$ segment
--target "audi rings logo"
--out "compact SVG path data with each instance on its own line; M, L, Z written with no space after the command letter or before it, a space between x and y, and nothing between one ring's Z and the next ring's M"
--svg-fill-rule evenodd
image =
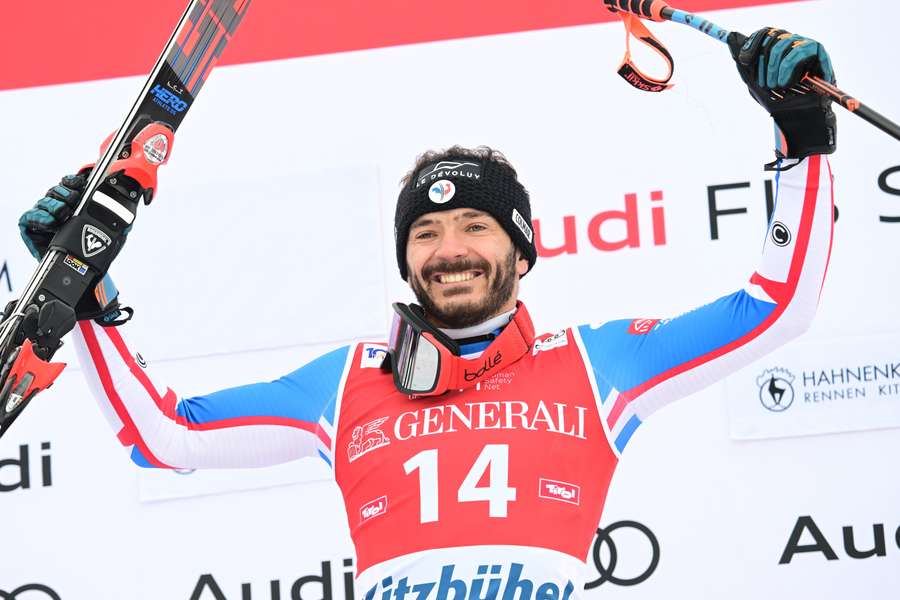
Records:
M591 553L592 558L599 577L585 585L586 590L594 589L606 582L621 586L634 586L647 580L657 568L660 558L660 545L655 535L647 526L635 521L619 521L598 529ZM627 547L627 559L619 553ZM649 545L649 552L641 547Z
M0 589L0 600L61 600L60 596L51 588L45 585L33 583L20 586L9 592Z

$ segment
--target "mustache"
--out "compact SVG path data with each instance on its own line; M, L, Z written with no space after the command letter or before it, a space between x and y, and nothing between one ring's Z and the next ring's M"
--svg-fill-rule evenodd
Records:
M425 282L430 281L433 275L437 273L455 274L473 270L477 270L482 272L486 276L490 275L491 269L491 265L485 260L475 261L468 259L453 262L443 260L427 265L422 270L422 277Z

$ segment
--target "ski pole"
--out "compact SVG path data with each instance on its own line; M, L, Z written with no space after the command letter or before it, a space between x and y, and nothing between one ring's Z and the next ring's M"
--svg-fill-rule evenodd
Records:
M725 44L731 32L704 18L685 11L673 8L662 0L603 0L612 12L620 11L641 18L656 21L671 21L689 26ZM819 77L806 74L801 81L819 94L830 98L852 113L878 128L896 139L900 141L900 126L869 107L854 97Z

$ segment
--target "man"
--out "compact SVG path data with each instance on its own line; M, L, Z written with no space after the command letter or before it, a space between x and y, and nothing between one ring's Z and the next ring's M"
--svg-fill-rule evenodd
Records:
M398 265L421 305L397 305L389 343L359 343L330 352L281 379L184 399L152 379L111 320L117 316L116 304L99 306L91 295L80 304L76 343L90 384L122 443L132 448L132 460L145 467L251 467L317 455L330 465L342 494L357 555L359 593L367 600L444 598L571 599L581 594L584 563L618 458L639 425L654 411L719 379L801 333L814 315L828 261L833 215L830 172L824 156L835 149L835 120L826 99L791 90L806 71L834 80L829 59L819 43L766 28L747 39L734 33L731 44L739 71L754 97L772 114L778 129L778 201L765 238L761 263L745 288L673 319L621 320L536 336L526 309L517 299L519 282L537 260L527 193L503 155L491 150L454 148L421 156L402 184L395 217ZM20 221L24 239L38 257L77 199L84 178L67 178Z

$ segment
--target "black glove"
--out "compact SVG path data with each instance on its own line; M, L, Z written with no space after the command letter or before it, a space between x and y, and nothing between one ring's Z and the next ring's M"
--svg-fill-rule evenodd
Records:
M84 174L64 176L59 184L47 191L46 196L37 202L34 207L23 214L18 223L21 236L31 254L39 261L46 253L50 242L59 229L72 215L81 199L82 194L90 171Z
M63 177L60 184L50 189L45 196L19 218L19 227L21 236L31 254L39 260L45 255L53 238L59 230L72 216L80 201L91 170L87 169L78 174ZM93 319L104 325L117 325L123 322L120 318L124 310L130 319L131 309L126 307L119 307L115 289L108 277L94 281L73 309L78 320ZM98 285L103 287L100 296L107 300L101 305L94 290ZM42 329L36 325L34 329Z
M831 99L814 92L799 82L806 73L816 75L831 83L836 81L829 56L821 44L813 40L794 35L780 29L764 28L755 32L748 38L737 32L732 32L727 40L739 72L754 99L771 114L780 133L777 137L776 155L780 158L801 159L814 154L831 154L836 149L836 119L831 107Z

